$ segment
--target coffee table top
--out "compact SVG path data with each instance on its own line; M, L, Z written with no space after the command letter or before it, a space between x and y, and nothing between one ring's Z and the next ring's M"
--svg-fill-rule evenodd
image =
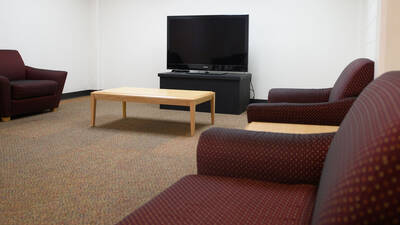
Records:
M336 132L339 128L339 126L318 125L298 124L282 123L260 122L251 122L251 123L247 125L246 130L260 131L269 132L281 133L304 134L323 133L327 133Z
M184 90L167 89L149 88L143 88L123 87L120 88L115 88L92 92L92 94L97 95L102 95L125 96L135 97L162 98L168 99L185 100L195 100L210 96L215 94L211 91L206 91Z

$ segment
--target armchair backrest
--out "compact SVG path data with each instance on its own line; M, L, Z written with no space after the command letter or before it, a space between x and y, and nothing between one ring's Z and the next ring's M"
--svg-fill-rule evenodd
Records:
M400 223L400 114L400 71L386 73L372 82L359 96L347 114L332 142L325 161L322 173L313 216L313 224L370 224L395 224Z
M364 58L360 58L355 60L348 65L343 71L335 83L330 93L329 101L337 101L347 97L357 97L362 91L374 78L374 62L368 59Z
M21 56L20 55L17 50L0 50L0 76L4 76L6 77L10 80L21 80L25 79L26 75L25 70L25 66Z

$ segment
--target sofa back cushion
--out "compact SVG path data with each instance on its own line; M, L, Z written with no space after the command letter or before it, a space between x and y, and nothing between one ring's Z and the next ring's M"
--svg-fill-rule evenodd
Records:
M23 61L18 51L14 50L0 50L0 76L4 76L8 78L10 81L13 80L21 80L25 79L25 66Z
M335 83L330 93L329 101L337 101L347 97L357 97L361 92L374 78L374 62L368 59L361 58L355 60L348 65L343 71Z
M369 85L357 99L347 114L332 142L325 161L322 173L313 216L313 224L370 224L391 224L395 221L399 222L400 208L400 99L400 71L385 73Z

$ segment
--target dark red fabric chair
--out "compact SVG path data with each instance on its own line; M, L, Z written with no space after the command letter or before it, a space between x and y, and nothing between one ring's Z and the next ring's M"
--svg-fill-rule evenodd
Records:
M66 80L67 72L62 71L46 70L29 67L24 65L24 63L18 51L12 50L0 50L0 116L3 121L8 121L11 116L28 113L40 112L47 109L56 109L59 104L63 88Z
M292 123L332 125L339 125L357 97L361 92L374 78L374 62L368 59L361 58L351 62L344 70L332 88L322 89L271 89L268 96L269 103L262 103L250 104L247 110L248 122L258 121L265 122Z
M400 218L400 71L383 75L370 84L357 99L343 121L337 133L317 134L282 134L218 128L212 128L202 134L199 141L197 152L198 175L186 176L175 184L122 220L118 225L135 224L311 224L317 225L328 224L399 224Z

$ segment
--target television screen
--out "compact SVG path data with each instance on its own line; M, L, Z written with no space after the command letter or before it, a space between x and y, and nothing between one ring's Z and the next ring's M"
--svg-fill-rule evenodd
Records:
M248 27L249 15L211 15L209 16L168 16L167 25L167 69L193 70L224 71L242 71L246 72L248 67Z

